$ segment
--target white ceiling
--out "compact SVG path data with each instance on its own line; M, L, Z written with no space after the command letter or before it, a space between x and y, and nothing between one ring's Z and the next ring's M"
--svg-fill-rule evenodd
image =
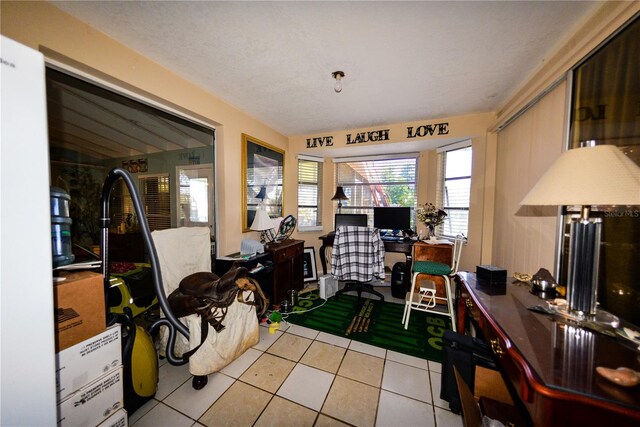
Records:
M288 136L355 128L497 110L530 73L597 3L580 1L498 2L477 1L471 2L240 2L184 1L180 2L54 1L55 5ZM331 74L335 70L344 70L343 91L335 94Z

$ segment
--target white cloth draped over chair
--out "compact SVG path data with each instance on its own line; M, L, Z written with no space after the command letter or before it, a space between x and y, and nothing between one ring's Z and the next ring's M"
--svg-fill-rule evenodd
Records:
M229 307L223 323L226 327L218 333L210 327L207 339L203 344L189 359L189 370L192 375L206 375L218 371L234 360L250 347L259 343L259 326L255 307L234 301ZM183 227L179 228L151 232L159 259L164 289L167 296L176 289L183 278L196 272L211 272L211 245L208 227ZM179 356L200 344L201 336L201 318L194 314L181 319L189 328L189 342L178 332L174 353ZM168 337L167 328L160 328L159 353L164 354ZM245 300L251 298L251 292L244 291Z

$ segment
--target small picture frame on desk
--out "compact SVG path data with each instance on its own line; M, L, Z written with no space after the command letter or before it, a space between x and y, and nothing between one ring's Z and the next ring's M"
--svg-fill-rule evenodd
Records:
M315 254L315 247L308 247L304 248L303 259L303 274L304 282L317 281L317 272Z

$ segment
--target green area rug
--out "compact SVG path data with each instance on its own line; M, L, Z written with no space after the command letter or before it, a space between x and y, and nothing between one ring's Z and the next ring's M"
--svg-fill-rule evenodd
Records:
M404 329L402 322L404 305L363 298L358 306L357 297L345 294L325 300L320 299L319 294L315 291L302 296L286 320L291 323L402 353L437 362L442 362L442 338L445 328L451 328L449 317L412 310L408 330ZM351 332L347 333L351 325Z

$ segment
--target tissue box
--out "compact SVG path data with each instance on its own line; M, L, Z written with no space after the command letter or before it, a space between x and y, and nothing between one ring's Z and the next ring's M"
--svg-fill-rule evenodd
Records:
M501 283L502 284L506 283L507 275L506 270L500 267L493 266L487 265L478 265L476 271L476 275L478 280L490 283L491 284Z

